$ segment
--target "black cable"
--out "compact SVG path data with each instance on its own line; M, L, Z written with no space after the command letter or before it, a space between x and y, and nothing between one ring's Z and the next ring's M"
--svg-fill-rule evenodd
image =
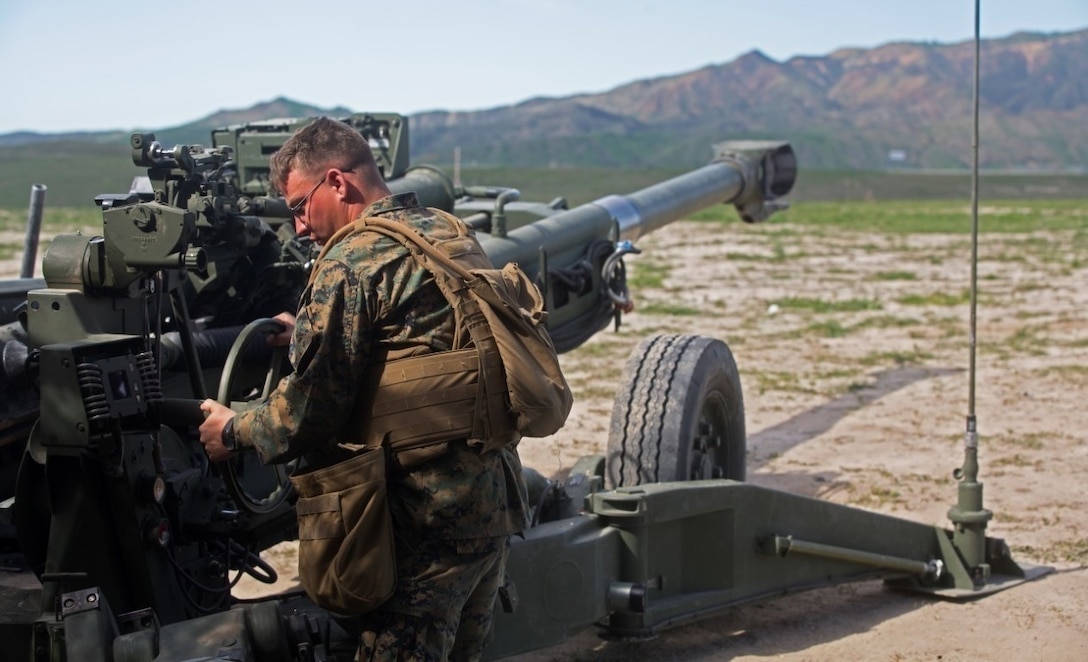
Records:
M244 572L262 583L273 584L278 580L278 574L275 569L250 548L244 546L232 539L228 539L227 557L228 561L227 567L231 569L230 556L232 548L243 560L236 566L240 572Z
M189 606L195 611L202 614L214 613L221 610L229 597L229 586L221 587L209 587L196 580L181 566L168 549L163 548L166 557L173 567L178 579L178 585L184 598ZM219 596L216 602L213 606L200 605L187 589L187 585L208 593Z
M550 480L548 480L537 503L530 523L530 527L534 527L540 524L541 518L541 512L552 493L557 493L558 482Z

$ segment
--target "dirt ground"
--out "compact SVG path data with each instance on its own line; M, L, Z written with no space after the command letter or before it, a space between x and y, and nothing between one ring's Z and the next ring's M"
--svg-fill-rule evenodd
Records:
M682 222L671 235L660 232L640 242L644 254L629 261L633 279L648 271L665 275L661 287L639 291L640 307L618 334L607 330L564 359L578 396L572 421L552 439L523 443L525 461L545 472L567 466L579 455L603 451L621 360L639 340L653 333L696 333L726 340L736 357L745 393L749 482L945 527L957 493L952 471L961 465L969 394L970 244L967 235L900 235L866 234L784 225L727 227ZM986 533L1007 540L1017 563L1055 568L1045 577L977 600L953 603L891 591L878 582L840 586L733 609L719 616L670 631L650 643L616 644L586 632L563 645L522 657L530 661L662 659L681 660L1088 660L1088 450L1084 443L1088 422L1088 328L1085 248L1073 232L981 236L975 402L986 507L995 513Z
M786 224L729 226L682 222L638 242L644 253L628 260L632 282L660 281L634 289L638 307L617 333L608 329L562 359L577 398L569 424L552 438L523 441L523 461L549 476L570 467L580 456L605 452L613 397L626 357L641 340L655 333L691 333L717 337L733 348L745 391L749 482L945 527L957 494L952 472L963 461L963 434L969 406L969 236L856 233ZM1088 391L1088 249L1074 232L983 236L980 251L976 400L985 506L994 512L987 534L1006 539L1017 562L1055 568L1040 579L974 601L951 602L891 591L877 581L823 589L728 611L639 644L606 642L593 631L581 632L564 644L517 658L531 662L595 660L671 660L1088 661L1088 445L1088 408L1081 404ZM282 545L267 556L282 567L283 586L294 581L294 549ZM253 594L255 587L243 584L238 593Z

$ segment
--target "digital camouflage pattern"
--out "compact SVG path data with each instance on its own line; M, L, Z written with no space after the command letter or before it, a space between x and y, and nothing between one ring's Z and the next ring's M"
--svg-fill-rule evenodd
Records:
M504 580L503 570L508 550L508 537L465 541L425 541L398 554L398 574L411 579L398 582L396 593L382 609L360 617L361 643L357 658L359 662L391 662L404 659L432 661L449 660L478 660L488 639L496 594Z
M240 446L254 446L263 463L282 462L304 455L314 464L325 464L340 442L353 443L351 423L360 384L372 353L381 349L399 351L418 348L419 353L451 349L455 332L452 311L427 271L419 268L409 252L393 240L370 233L354 233L328 249L314 267L314 274L300 302L290 355L295 371L284 379L263 405L235 417L235 435ZM394 522L413 524L410 528L434 538L482 538L514 534L528 525L521 465L515 451L480 455L463 444L453 444L450 451L410 471L391 474L389 491ZM414 193L391 196L372 204L364 213L404 222L425 235L454 236L451 229L419 205Z
M336 455L337 443L358 443L352 436L359 392L369 360L388 351L403 355L452 349L455 327L451 308L426 270L422 269L404 247L392 239L366 232L349 234L324 252L301 299L289 355L294 369L262 405L235 417L235 436L240 447L253 447L263 463L284 462L304 455L310 464L328 464ZM366 618L405 623L420 618L419 605L427 605L427 623L439 612L448 612L445 629L436 625L430 633L443 639L458 629L457 617L466 601L480 603L465 628L488 629L494 597L502 578L476 573L490 581L471 586L483 593L466 591L463 581L478 566L502 568L492 562L504 557L506 537L528 527L528 505L520 458L512 447L481 455L462 440L454 440L445 452L408 470L394 469L387 478L390 510L398 548L398 593L381 609ZM389 196L366 208L365 216L378 215L407 224L426 236L452 238L454 230L420 206L414 193ZM406 631L403 636L424 636Z

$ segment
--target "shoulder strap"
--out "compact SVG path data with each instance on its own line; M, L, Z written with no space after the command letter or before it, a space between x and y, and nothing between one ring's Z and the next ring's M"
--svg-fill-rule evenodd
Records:
M424 237L408 225L377 216L362 216L355 221L339 229L322 248L315 262L323 259L331 248L348 236L355 233L370 230L396 240L411 251L411 247L415 246L426 255L451 271L467 282L472 280L474 276L439 250ZM434 214L458 229L460 235L464 235L462 222L456 217L437 209L430 209ZM309 280L312 281L315 271L311 270Z
M408 225L387 219L376 217L364 217L357 220L354 225L357 230L373 230L397 240L407 247L414 245L426 255L457 275L465 281L469 281L475 278L472 274L435 247L432 243Z

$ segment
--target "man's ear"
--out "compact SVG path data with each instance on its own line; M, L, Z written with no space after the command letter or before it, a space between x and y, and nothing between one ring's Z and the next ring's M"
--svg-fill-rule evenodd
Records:
M341 202L347 202L349 197L353 194L354 188L347 179L345 173L338 169L332 169L328 171L327 183Z

